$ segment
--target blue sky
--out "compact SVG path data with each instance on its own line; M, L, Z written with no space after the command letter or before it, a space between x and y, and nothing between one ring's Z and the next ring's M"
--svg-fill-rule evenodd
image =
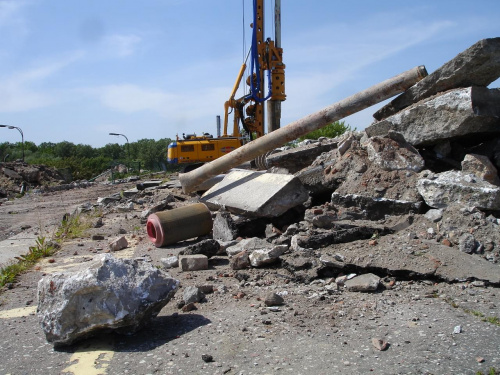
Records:
M37 143L67 141L101 147L108 143L124 143L124 138L109 136L109 132L124 133L131 142L145 138L175 138L177 133L216 133L215 117L223 114L223 104L228 98L244 56L250 45L251 0L0 0L0 123L22 127L26 140ZM415 66L424 65L430 73L479 40L500 36L500 0L380 1L356 0L348 1L318 0L312 1L282 0L282 44L286 69L286 100L282 106L282 126L292 122ZM345 119L346 123L360 130L368 126L377 105ZM18 142L20 137L17 131L4 128L0 130L0 142ZM271 21L272 2L266 0L266 17ZM273 37L272 23L266 21L266 36ZM489 87L500 87L498 80Z

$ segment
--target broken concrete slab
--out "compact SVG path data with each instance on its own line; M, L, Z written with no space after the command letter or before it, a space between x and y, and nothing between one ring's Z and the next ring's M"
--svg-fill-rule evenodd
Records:
M200 201L204 202L211 210L217 210L223 207L229 211L236 214L242 214L252 217L276 217L284 213L290 209L305 202L308 198L308 192L302 185L298 179L290 175L281 175L262 172L257 172L242 170L236 170L231 172L219 183L209 190L201 197Z
M345 261L344 273L348 270L366 269L381 275L389 275L398 277L418 279L422 278L452 282L461 282L473 280L480 280L495 285L500 285L500 277L499 266L475 254L470 255L460 251L457 247L450 247L439 244L434 241L418 240L408 241L391 237L384 237L379 239L379 243L374 246L367 246L361 241L353 242L348 249L339 245L334 245L321 250L325 252L335 252L344 257ZM339 269L332 269L338 273Z
M352 201L363 199L363 205L356 206L363 208L363 218L380 219L386 215L407 213L411 211L420 212L422 200L415 186L418 179L418 171L424 166L424 160L414 148L404 140L403 136L391 132L388 139L376 137L369 139L360 137L361 142L356 138L350 139L349 147L345 149L342 155L336 150L324 154L317 158L309 170L307 168L301 171L297 175L313 196L323 196L330 190L334 195L331 202L340 207L349 208L360 203Z
M57 346L66 345L106 330L114 330L119 333L128 334L134 333L160 312L173 296L178 288L179 282L163 271L142 260L134 259L118 259L109 254L103 254L94 258L86 269L70 272L49 274L41 279L38 284L38 318L47 340Z
M482 87L467 87L469 88L454 89L414 104L400 112L381 121L375 123L365 129L366 133L371 137L376 136L385 136L391 130L401 133L408 142L415 146L423 146L436 144L446 140L471 135L500 133L500 89L489 89Z
M162 184L162 180L151 180L147 181L144 181L140 183L137 184L136 187L139 190L144 190L151 187L157 187L161 185Z
M111 196L105 197L98 197L97 200L97 204L103 205L107 205L107 204L119 202L122 199L119 193L116 193Z
M179 252L180 255L197 255L199 254L204 255L210 258L218 254L220 247L220 245L217 240L211 239L206 239L199 242L189 245Z
M286 169L289 173L293 174L310 165L316 158L316 157L337 147L338 143L337 139L325 139L324 141L312 143L300 147L292 148L287 150L274 153L271 154L266 157L266 162L267 168L277 167Z
M441 92L456 88L475 86L485 87L500 77L500 38L490 38L481 40L462 52L412 87L404 92L374 114L374 118L378 120L382 120L419 101Z
M334 228L329 230L313 229L306 232L292 236L292 247L296 249L317 249L326 247L332 244L346 243L362 239L368 239L374 236L386 235L392 232L390 229L382 227L375 227L359 226L344 224L337 224Z
M226 248L227 256L231 257L243 251L253 252L254 250L265 249L275 246L264 239L257 238L257 237L250 238L243 239L234 245Z
M334 192L331 199L331 203L339 207L349 208L350 207L361 207L363 210L363 218L370 220L378 220L382 219L388 215L403 215L411 212L416 213L421 213L424 208L421 200L410 201L399 199L392 199L383 197L379 198L354 194L347 194Z
M168 194L165 198L146 209L141 212L141 223L146 223L149 216L150 215L154 213L162 211L168 208L169 204L175 201L175 199L173 195L172 194Z
M460 171L448 171L436 175L432 173L423 178L419 179L416 187L428 206L435 208L443 208L451 204L460 204L464 206L471 206L483 210L500 210L500 187L489 183L479 178L472 174L466 174Z

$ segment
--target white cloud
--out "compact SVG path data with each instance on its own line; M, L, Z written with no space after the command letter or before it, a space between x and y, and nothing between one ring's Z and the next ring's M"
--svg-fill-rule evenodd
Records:
M2 90L0 90L0 111L7 112L16 112L45 107L54 104L58 99L53 90L41 89L34 88L43 80L56 74L62 69L78 60L83 56L83 52L76 52L59 60L49 61L40 63L31 69L17 72L7 77L2 77Z
M28 4L28 1L16 0L0 0L0 28L20 27L24 30L27 30L26 24L24 19L21 13L22 8Z
M114 110L125 113L131 113L143 111L148 111L153 112L162 117L178 120L184 118L196 119L203 116L209 111L213 111L217 107L223 108L223 102L221 98L229 95L227 89L213 88L202 90L196 90L196 92L177 92L173 93L163 90L143 87L131 84L122 84L120 85L110 85L99 88L88 89L87 92L98 96L103 105Z
M341 86L353 81L356 77L363 76L363 72L366 68L379 62L387 60L403 51L432 39L448 30L454 30L456 24L445 20L431 22L424 24L417 22L401 24L400 21L386 21L387 25L382 29L375 23L368 24L364 23L344 25L336 24L316 29L300 35L297 39L290 42L290 46L299 46L285 51L286 58L285 63L295 67L293 72L287 73L287 102L283 104L283 110L287 118L298 119L323 107L343 98L332 96ZM342 35L351 34L345 43ZM402 71L412 67L401 67ZM356 29L356 35L351 31ZM382 80L391 77L381 77ZM315 69L310 69L313 64Z

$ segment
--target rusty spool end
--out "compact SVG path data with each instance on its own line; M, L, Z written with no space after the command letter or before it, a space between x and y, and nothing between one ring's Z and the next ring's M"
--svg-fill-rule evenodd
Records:
M150 214L148 218L146 226L147 233L150 240L157 247L161 247L164 242L165 238L165 234L162 227L160 220L156 214Z

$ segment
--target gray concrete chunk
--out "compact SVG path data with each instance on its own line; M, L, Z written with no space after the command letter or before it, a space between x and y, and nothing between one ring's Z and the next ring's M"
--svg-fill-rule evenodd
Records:
M444 208L451 204L456 203L466 206L476 207L483 210L500 210L500 187L491 184L479 178L472 174L468 174L458 171L447 171L428 178L421 178L418 182L416 187L428 206L436 208Z
M346 281L345 286L349 291L364 292L368 292L377 290L380 282L380 278L374 274L368 273L370 274L365 274L358 276Z
M500 77L500 38L482 39L446 63L434 72L406 91L374 114L374 118L378 120L382 120L415 103L436 94L450 89L473 86L481 86L485 87Z
M421 146L437 144L445 140L474 134L489 133L500 133L500 89L489 89L481 87L470 87L459 89L451 90L426 100L421 101L394 115L371 125L365 131L370 137L377 136L384 136L392 130L401 133L408 142L415 146Z
M280 215L292 208L305 202L308 198L308 192L302 185L300 180L291 175L274 174L241 170L231 172L219 183L205 193L201 199L211 210L216 210L224 207L230 212L252 217L275 217Z
M189 271L208 270L208 257L204 255L187 255L179 257L179 265L182 271Z
M47 340L57 346L66 345L101 332L115 330L119 333L129 334L134 333L159 313L176 292L179 282L169 277L167 273L139 259L118 259L109 254L102 254L93 259L86 269L61 273L50 274L42 278L38 284L38 316L40 324L45 333Z

